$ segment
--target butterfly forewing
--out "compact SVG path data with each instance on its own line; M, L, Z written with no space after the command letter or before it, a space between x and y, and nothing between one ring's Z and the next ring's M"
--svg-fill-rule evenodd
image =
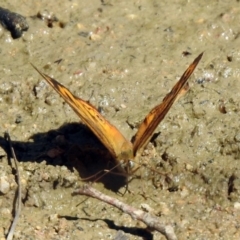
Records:
M65 87L54 79L45 74L41 72L34 66L33 66L39 73L59 94L71 107L81 119L104 145L115 159L119 159L123 160L128 159L133 157L132 148L132 143L125 139L125 138L119 131L116 127L111 124L90 104L74 95Z
M203 53L201 53L193 62L183 74L179 81L177 82L170 92L166 95L161 104L153 108L141 124L136 134L133 138L132 143L133 141L133 153L135 157L136 153L136 152L146 144L147 144L158 125L163 119L173 104L182 92L183 89L186 84L188 79L198 64L202 57Z

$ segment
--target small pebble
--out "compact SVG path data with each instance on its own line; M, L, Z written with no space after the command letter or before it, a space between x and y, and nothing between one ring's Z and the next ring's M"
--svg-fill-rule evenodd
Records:
M238 210L240 210L240 202L235 202L234 204L234 208Z
M58 214L51 214L49 217L49 221L52 222L57 222L58 220Z
M186 168L188 171L192 171L193 170L193 166L189 164L186 164Z
M234 138L236 142L240 142L240 132L237 132Z
M10 185L6 178L6 176L2 176L0 179L0 192L3 194L7 194L8 193L10 189Z
M141 209L146 212L154 214L154 211L156 211L147 204L143 203L141 205Z
M166 203L162 202L160 202L159 205L160 210L161 214L166 216L169 215L170 211L170 210L167 205Z
M124 104L122 104L120 105L122 109L125 109L126 107L126 105Z
M11 210L8 208L1 208L1 212L0 215L3 216L10 216L11 214Z
M189 191L186 187L182 187L182 189L180 193L181 197L183 197L183 198L189 195Z
M6 153L4 149L0 146L0 157L2 157L6 156Z

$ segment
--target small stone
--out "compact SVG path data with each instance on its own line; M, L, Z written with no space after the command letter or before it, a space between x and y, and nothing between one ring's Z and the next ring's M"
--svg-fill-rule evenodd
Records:
M191 171L193 170L193 166L189 164L186 164L186 170Z
M166 203L162 202L159 203L160 211L161 214L166 216L169 215L170 211L170 210L167 205Z
M114 238L114 240L128 240L129 238L125 235L123 231L119 230Z
M234 138L236 142L240 142L240 132L236 133L236 134Z
M2 208L1 211L1 216L5 216L6 217L11 216L11 210L8 208Z
M58 214L51 214L49 217L49 221L52 222L57 222L58 220Z
M240 202L235 202L234 204L234 208L238 210L240 210Z
M3 194L7 194L8 193L10 189L10 185L6 178L6 176L2 176L0 179L0 192Z
M147 204L143 203L141 205L141 209L146 212L154 214L154 211L156 211Z
M89 36L90 40L96 41L101 39L101 36L97 34L93 33L90 33L90 38Z
M185 186L183 187L182 188L182 189L180 193L181 197L183 198L189 195L189 191Z
M0 158L6 156L6 154L5 150L1 147L0 148Z
M65 188L70 187L71 187L75 185L78 179L77 180L77 176L69 175L67 175L63 177L63 181L62 186L67 187Z
M41 227L40 226L36 226L35 229L37 230L41 230Z

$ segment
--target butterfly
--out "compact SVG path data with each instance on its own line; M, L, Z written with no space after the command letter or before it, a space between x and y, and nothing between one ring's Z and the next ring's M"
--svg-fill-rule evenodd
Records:
M118 129L103 117L93 105L74 95L65 87L57 81L39 70L33 65L32 65L35 69L53 88L70 106L81 119L84 124L90 129L106 148L117 163L120 163L122 172L130 175L133 167L133 161L139 149L143 148L150 140L156 128L168 112L175 101L189 89L187 81L195 69L204 54L202 52L190 65L183 74L178 82L174 86L170 92L166 95L161 104L154 107L148 114L140 125L136 133L133 137L131 141L127 140Z

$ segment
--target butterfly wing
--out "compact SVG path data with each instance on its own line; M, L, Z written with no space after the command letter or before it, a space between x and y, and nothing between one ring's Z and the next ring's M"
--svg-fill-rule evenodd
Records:
M141 124L136 134L133 138L132 143L133 141L133 153L135 157L136 153L136 152L146 144L147 144L158 125L163 119L173 104L184 91L185 93L188 87L187 82L187 81L198 64L202 57L203 53L201 53L193 62L187 69L183 74L179 81L178 81L172 89L165 97L160 105L158 105L152 109Z
M81 119L89 128L108 150L115 159L123 160L133 158L132 149L132 143L125 139L125 137L120 133L118 129L107 121L97 110L97 109L90 104L74 95L65 87L54 79L43 73L39 71L36 67L32 65L35 69L53 88L71 107Z

